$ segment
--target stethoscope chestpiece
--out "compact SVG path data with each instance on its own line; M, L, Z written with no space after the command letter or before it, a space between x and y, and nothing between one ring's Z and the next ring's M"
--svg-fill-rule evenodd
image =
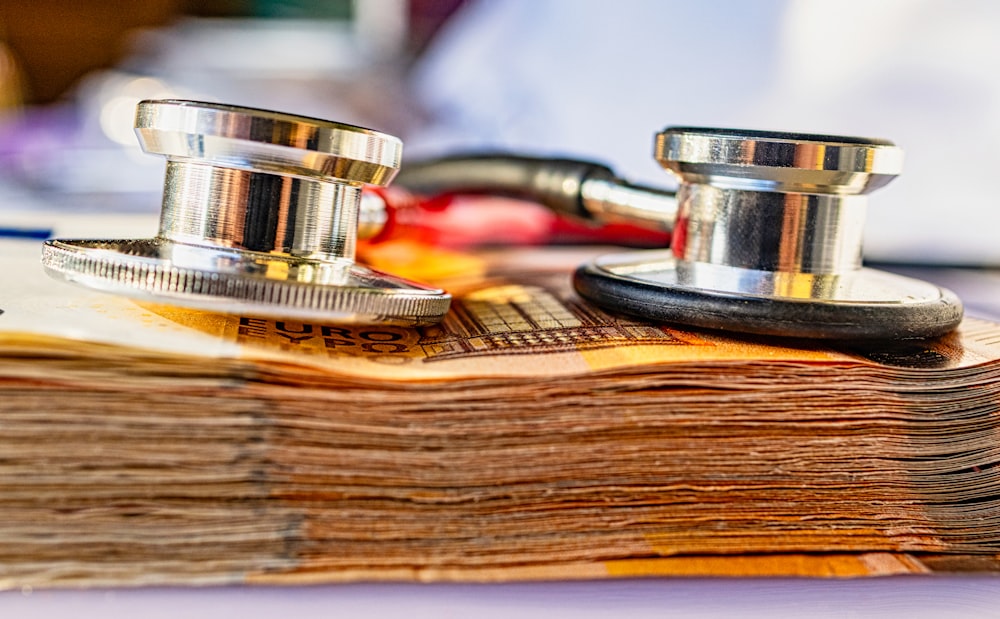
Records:
M190 101L143 101L137 108L136 131L144 151L167 157L166 172L158 234L154 238L133 240L51 240L44 244L42 261L49 275L96 289L150 301L225 313L329 322L422 325L439 321L449 309L449 294L368 268L354 262L362 185L387 185L399 169L402 145L396 137L354 126L262 110Z
M961 303L953 293L922 281L862 267L862 239L868 193L886 184L902 171L902 151L890 142L837 136L683 127L670 127L657 135L655 155L660 164L679 178L678 211L670 248L604 256L579 268L573 279L579 294L605 308L654 320L732 331L794 337L853 340L934 337L956 328L963 315Z

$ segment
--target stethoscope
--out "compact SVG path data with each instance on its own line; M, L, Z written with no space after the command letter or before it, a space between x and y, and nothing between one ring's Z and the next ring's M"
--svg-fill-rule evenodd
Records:
M939 336L954 329L962 318L962 305L954 294L929 283L863 267L861 250L867 195L901 172L902 151L890 142L849 137L673 126L656 135L655 158L680 181L676 193L628 184L604 166L582 161L502 156L453 157L405 167L397 183L418 192L483 192L521 195L566 214L598 223L628 221L671 233L670 247L602 256L577 268L572 281L580 296L607 310L656 321L748 333L821 339L889 339ZM50 275L88 287L140 299L224 313L331 322L427 325L442 320L450 304L449 293L371 269L355 261L356 240L377 234L387 215L385 204L362 187L388 185L400 169L402 142L393 136L355 126L256 109L190 101L144 101L137 106L136 133L145 152L166 156L167 164L158 234L154 238L129 240L49 240L43 246L43 264Z

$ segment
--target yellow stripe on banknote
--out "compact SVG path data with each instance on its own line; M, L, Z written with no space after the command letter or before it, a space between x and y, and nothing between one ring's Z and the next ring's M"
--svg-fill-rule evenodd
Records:
M682 556L608 561L604 564L610 577L714 576L737 577L846 577L881 576L928 572L926 568L911 555L884 553L839 554L790 554L768 555L702 556Z

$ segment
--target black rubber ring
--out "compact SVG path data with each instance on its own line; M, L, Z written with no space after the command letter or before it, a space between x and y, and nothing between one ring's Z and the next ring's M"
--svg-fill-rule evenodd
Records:
M943 335L957 327L963 316L962 305L956 294L942 288L940 298L923 303L903 304L859 303L815 303L799 300L762 298L660 285L612 274L592 264L585 264L577 269L573 278L574 287L581 296L608 311L656 321L727 331L785 337L833 340L875 340L928 338Z

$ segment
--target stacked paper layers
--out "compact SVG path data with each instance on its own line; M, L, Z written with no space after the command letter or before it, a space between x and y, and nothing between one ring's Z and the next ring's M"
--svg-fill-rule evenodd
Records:
M348 327L208 314L133 303L53 282L40 273L34 248L14 243L3 247L5 297L0 318L0 583L6 586L335 581L356 579L491 580L681 574L863 575L945 570L1000 571L1000 326L969 319L956 334L935 341L887 343L861 348L733 337L613 317L583 303L570 292L568 270L581 257L557 251L470 255L423 254L413 273L455 291L455 306L442 326L418 330L379 326ZM408 266L396 247L383 250L401 269Z

